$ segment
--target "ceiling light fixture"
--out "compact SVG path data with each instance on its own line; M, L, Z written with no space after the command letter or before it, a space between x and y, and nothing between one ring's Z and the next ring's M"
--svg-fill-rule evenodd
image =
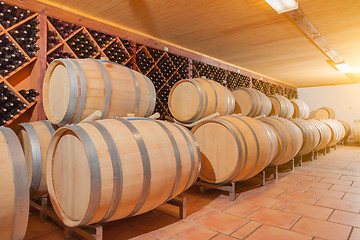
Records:
M298 9L298 2L294 0L265 0L270 6L280 14L281 13L287 12L293 10Z
M343 62L341 63L335 64L335 66L340 72L345 73L352 73L353 71L349 65L347 63Z

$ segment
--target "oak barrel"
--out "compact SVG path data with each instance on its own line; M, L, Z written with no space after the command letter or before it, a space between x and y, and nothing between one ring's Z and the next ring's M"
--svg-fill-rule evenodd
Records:
M326 120L322 120L322 122L328 125L331 130L331 139L327 146L329 146L330 147L335 145L342 140L345 136L345 129L343 125L338 121L333 119L330 119Z
M329 119L333 119L335 118L335 114L334 110L328 107L323 107L316 110L317 111L312 111L310 115L308 116L311 118L315 118L317 120Z
M50 121L55 124L62 125L79 122L97 110L102 112L102 119L106 118L126 116L129 113L135 113L137 117L150 116L153 112L156 101L156 94L155 89L150 79L144 75L119 64L93 59L56 59L49 65L44 77L43 90L43 101L45 114Z
M320 139L320 134L318 130L315 125L303 119L298 118L296 119L291 119L291 121L297 125L301 130L303 135L303 143L301 148L297 155L304 155L309 153L315 149L319 143Z
M192 79L184 79L177 82L172 88L170 92L168 101L169 109L174 118L182 122L189 123L194 122L217 112L221 115L228 115L233 113L235 102L232 93L225 87L213 80L198 78Z
M360 143L360 120L356 120L355 119L354 124L352 131L352 136L354 139L356 141Z
M240 114L245 115L250 117L254 117L262 115L268 116L270 114L271 110L271 103L269 98L264 94L256 89L242 87L232 91L233 94L235 99L235 103L234 114Z
M303 100L299 99L292 99L290 100L293 105L294 109L293 118L298 118L307 119L309 117L310 111L308 106Z
M343 139L346 143L351 133L351 129L350 125L346 122L341 120L337 120L344 126L345 131L345 135Z
M275 133L267 124L252 118L240 115L230 115L216 118L202 122L195 126L192 130L198 142L200 148L202 165L199 177L204 181L212 183L222 183L239 181L248 179L254 176L260 172L272 161L276 154L278 149L278 145Z
M268 96L271 102L272 107L271 111L271 115L275 115L281 117L286 118L288 119L292 117L294 112L294 108L291 102L286 97L279 95L272 95Z
M271 126L275 133L277 137L278 143L278 149L277 153L275 157L269 165L280 165L286 163L296 156L302 146L303 142L303 138L302 133L298 126L293 123L285 118L276 117L268 117L260 119L261 121L266 123Z
M55 211L60 218L67 226L72 227L115 220L136 215L152 210L187 189L196 181L200 168L200 153L194 136L185 128L169 122L140 118L119 118L117 119L108 119L66 126L57 130L50 142L47 159L47 183L50 197Z
M17 135L20 141L25 157L30 187L30 197L35 198L47 196L46 173L46 156L50 140L53 135L55 131L52 125L47 121L40 121L36 122L24 123L20 124L20 128L21 127Z
M0 127L0 152L1 156L0 161L1 168L0 169L0 180L1 184L0 199L0 233L1 239L8 240L12 239L17 240L23 239L27 228L29 211L29 194L28 187L29 185L25 160L20 143L15 133L10 128Z
M320 139L318 144L314 150L315 151L322 149L328 145L331 140L331 130L328 125L318 120L312 119L307 120L307 121L313 124L318 130L320 134Z

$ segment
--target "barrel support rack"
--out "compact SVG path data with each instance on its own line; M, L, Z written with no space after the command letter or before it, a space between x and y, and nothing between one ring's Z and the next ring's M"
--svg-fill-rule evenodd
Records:
M79 239L90 240L103 240L103 225L99 224L94 224L81 227L77 227L71 228L66 226L55 213L51 206L50 200L48 197L44 198L40 198L35 200L30 200L30 206L35 209L39 210L40 220L42 223L47 222L49 218L58 225L64 229L64 239L68 240L73 239L73 235L79 238ZM186 209L186 196L182 195L179 195L165 203L179 207L179 218L182 219L186 218L187 214Z

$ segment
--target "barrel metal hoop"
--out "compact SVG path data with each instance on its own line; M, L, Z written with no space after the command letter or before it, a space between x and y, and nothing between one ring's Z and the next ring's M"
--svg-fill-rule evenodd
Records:
M94 59L90 59L92 60L98 65L102 73L104 79L105 89L105 98L104 107L103 107L101 119L103 119L107 117L110 108L111 98L111 85L109 76L107 71L105 67L102 63L101 61Z
M43 123L44 123L48 129L50 133L51 136L53 136L55 132L54 128L52 126L49 121L43 120L39 121Z
M153 121L156 123L164 130L167 135L168 136L173 148L175 156L176 164L176 176L175 180L171 193L166 201L170 200L174 195L177 190L179 182L180 182L181 175L182 169L182 162L180 152L176 141L174 137L171 133L169 129L162 123L158 121Z
M136 95L136 99L134 108L134 112L135 116L137 114L140 103L140 86L135 74L134 71L129 68L128 69L132 76L134 80L134 84Z
M186 128L182 128L182 130L187 131L189 135L192 139L194 143L195 144L198 162L198 168L196 170L196 175L193 181L188 187L192 186L197 180L199 176L201 168L201 153L200 148L194 135L195 134L192 134L190 130ZM192 146L191 148L193 149ZM176 124L175 125L176 127Z
M256 134L250 125L240 117L235 115L231 116L234 117L238 119L244 123L245 123L252 133L255 139L256 144L257 148L257 155L256 159L255 164L254 166L257 166L259 160L260 150L260 145L257 137ZM255 169L256 168L253 168L248 175L247 175L242 179L245 179L252 174Z
M238 143L239 141L238 148L239 152L239 156L236 168L232 175L233 177L229 179L227 179L227 181L229 180L236 179L243 170L244 169L247 162L248 150L246 141L244 136L239 127L234 124L234 123L227 119L222 119L221 121L218 119L216 120L220 122L223 124L231 131L235 138ZM239 138L234 129L234 128L238 131L244 143L244 151L245 149L244 156L245 162L243 163L241 168L240 170L239 169L241 165L242 161L243 161L242 156L243 151L241 143ZM235 174L238 170L239 170L239 173L235 176Z
M42 171L42 159L40 142L36 131L34 127L29 123L23 123L21 124L20 124L25 130L28 134L28 135L30 142L32 158L32 177L30 187L30 195L33 196L38 192L40 186Z
M61 121L60 120L59 125L64 125L70 123L70 122L74 116L76 110L78 99L78 81L76 71L73 64L67 59L60 59L60 61L64 64L67 69L69 77L70 85L70 89L69 102L65 115Z
M143 78L147 84L148 88L148 92L149 96L147 109L144 115L146 117L150 115L152 113L148 112L150 111L150 106L151 106L153 102L152 103L153 97L152 98L153 94L152 93L153 89L151 87L152 83L148 82L152 80L146 79L148 78L144 75L142 75Z
M204 109L201 115L194 120L197 120L203 118L204 115L206 111L208 104L208 96L204 86L201 82L195 79L194 81L195 81L204 89L203 93L204 91L205 98ZM201 107L203 105L200 105L200 109ZM196 113L195 117L197 115ZM202 93L201 91L200 93ZM191 121L193 121L192 119Z
M76 67L78 71L79 75L80 87L80 101L78 107L77 113L76 113L72 123L77 123L79 122L84 111L86 99L86 81L84 72L81 66L78 61L71 59L69 59Z
M193 117L192 117L188 120L185 122L191 122L199 119L198 115L202 112L201 111L204 101L204 98L202 92L202 90L198 84L198 82L193 81L195 80L187 79L187 81L191 82L198 90L200 99L199 101L199 105L197 110ZM206 99L206 106L207 104L207 97ZM206 110L206 109L207 108L203 109Z
M284 130L275 123L273 122L269 122L265 120L261 120L264 122L272 126L280 133L281 133L281 141L283 144L281 148L285 149L279 157L278 161L274 162L274 164L275 164L280 161L281 157L285 157L284 156L288 148L286 139L285 138L285 134ZM271 139L271 135L267 129L268 128L265 128L267 133L268 133L269 139ZM273 120L277 121L279 120L275 119ZM282 122L280 123L284 125ZM287 127L286 124L285 126Z
M15 200L12 239L22 239L24 238L28 223L29 209L29 198L30 200L28 185L29 187L28 179L28 175L24 155L18 139L14 132L10 128L0 127L0 131L3 135L6 140L7 145L9 152L10 161L11 161L14 180Z
M252 103L252 106L248 114L247 115L251 117L254 116L257 110L257 107L255 105L255 96L253 92L247 88L243 88L249 95L251 99Z
M103 218L100 222L101 223L105 222L112 217L116 210L119 204L121 197L122 193L123 177L121 161L119 153L115 142L112 136L106 127L99 122L93 121L89 123L96 127L103 137L105 141L111 158L113 170L113 192L110 204L108 210Z
M154 111L156 104L156 90L153 83L152 82L149 78L145 76L150 82L150 85L152 89L152 107L149 113L150 116Z
M150 159L146 145L143 138L137 128L131 123L125 119L121 118L117 118L117 120L123 123L130 131L133 135L136 141L140 151L143 165L143 184L141 193L140 198L137 204L133 210L127 217L129 217L135 215L143 206L144 205L150 189L151 179L151 166Z
M218 96L215 88L212 83L212 80L208 79L207 80L208 84L209 83L213 90L215 95L215 100L214 113L216 112L218 103Z
M270 141L271 139L271 135L264 123L260 121L260 122L264 127L266 131L267 135L268 133L269 139ZM286 150L287 150L287 144L285 140L285 138L283 138L283 140L285 143L285 148L284 146L285 151L283 152L282 156L284 155ZM272 151L273 146L271 143L271 153ZM268 164L271 163L272 159L270 159L268 163ZM283 134L284 136L284 133L281 129L281 131ZM277 139L277 135L276 137L275 135L276 139ZM276 133L274 134L276 135Z
M194 150L189 139L181 127L180 127L175 124L172 125L179 130L186 142L189 150L191 162L191 168L189 178L187 182L187 183L184 188L181 192L185 191L189 186L190 188L191 180L193 177L194 173L195 161Z
M101 179L100 166L98 156L94 144L92 140L86 131L79 125L72 125L68 127L70 127L79 138L82 143L86 153L88 159L90 171L91 185L89 204L88 208L85 215L83 219L79 225L86 225L91 221L95 214L97 210L100 201L101 191Z

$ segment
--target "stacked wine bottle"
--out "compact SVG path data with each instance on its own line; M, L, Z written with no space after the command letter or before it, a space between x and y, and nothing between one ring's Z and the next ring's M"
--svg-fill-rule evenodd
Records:
M23 103L19 97L12 91L9 88L4 82L1 82L0 85L0 126L4 125L8 121L9 121L18 114L26 107L26 103Z
M91 35L101 48L102 48L109 44L113 38L112 36L104 33L98 32L94 30L89 30L89 31Z
M4 28L8 28L23 20L27 18L32 14L30 11L18 8L19 7L15 6L8 5L1 1L0 4L0 23Z
M98 51L95 45L91 41L87 33L79 32L67 42L70 47L79 58L90 58L94 56L97 52Z
M28 58L23 55L22 51L17 48L15 43L12 42L8 36L4 34L4 35L0 36L0 74L4 77L6 76L28 61Z
M50 31L50 29L47 33L47 51L51 50L52 49L60 43L60 39L56 37L58 36L57 35L56 31Z
M147 73L155 63L152 59L149 53L144 49L141 50L141 51L136 54L136 64L139 69L141 73L146 74L148 74Z
M119 44L115 42L114 42L107 48L106 49L104 52L108 57L110 61L115 62L121 64L125 63L129 58L130 57L129 55L123 47Z
M27 90L20 90L19 93L30 103L35 101L37 96L39 95L39 94L38 90L34 89L31 89Z
M47 56L47 62L50 63L55 59L64 58L74 58L74 55L72 53L66 52L63 50L56 50L52 52Z
M59 20L52 17L48 17L48 18L50 22L54 27L59 34L60 34L62 38L66 39L78 29L80 28L80 26L75 24L70 23Z
M161 71L162 75L164 76L166 80L170 79L170 78L174 73L176 69L175 68L175 67L171 61L167 56L165 56L160 59L160 60L157 64L157 65Z

